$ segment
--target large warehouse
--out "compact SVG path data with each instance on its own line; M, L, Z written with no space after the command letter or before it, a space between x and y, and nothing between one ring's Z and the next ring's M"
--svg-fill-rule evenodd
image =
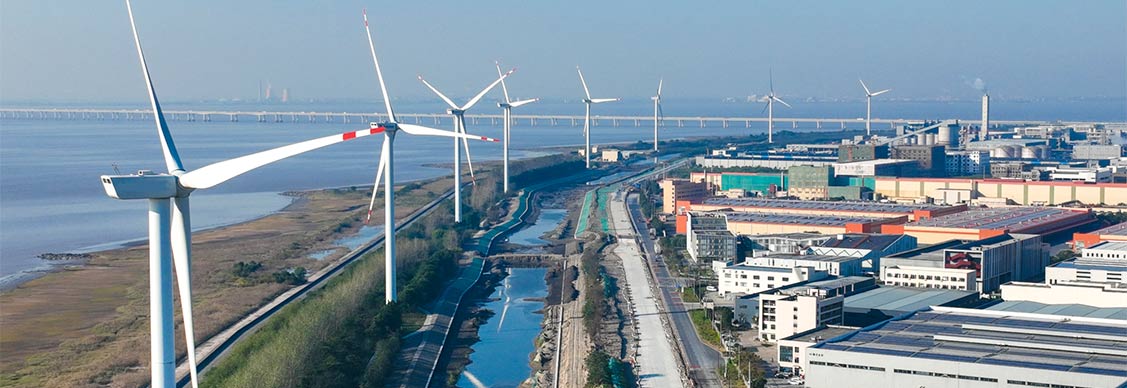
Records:
M754 235L805 232L813 232L832 235L848 233L878 233L883 226L907 223L907 215L893 218L879 218L833 215L829 212L818 215L801 215L781 213L755 213L723 212L727 218L728 230L737 235ZM678 223L681 223L684 216L678 216Z
M1094 222L1096 218L1088 211L1081 211L1056 208L1030 207L1006 207L1004 208L979 208L899 225L887 225L882 228L881 233L890 234L906 234L916 237L920 244L933 244L953 239L981 239L1009 233L1048 235Z
M1120 223L1103 228L1092 232L1084 233L1073 233L1073 249L1081 249L1093 246L1105 242L1127 242L1127 223Z
M698 202L688 203L678 202L677 206L696 211L707 211L729 209L736 212L753 213L796 214L823 215L831 214L839 216L892 218L905 216L912 221L962 212L967 209L965 205L947 206L850 201L827 201L754 198L709 198Z
M1105 204L1116 205L1127 202L1127 183L1103 183L1093 184L1081 182L1049 181L1030 181L1007 179L968 179L876 177L873 191L886 197L910 199L943 198L940 189L953 189L970 190L975 197L1005 198L1021 205L1056 205L1076 201L1091 205Z
M815 388L926 387L961 387L972 388L1024 386L1049 387L1121 387L1127 377L1127 322L1120 320L941 307L932 308L836 337L805 349L805 386Z

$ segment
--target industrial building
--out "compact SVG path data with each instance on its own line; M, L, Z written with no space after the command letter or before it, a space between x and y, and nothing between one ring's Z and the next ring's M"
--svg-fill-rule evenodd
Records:
M753 213L725 212L728 222L728 230L737 235L752 235L803 232L815 232L825 234L860 233L875 233L880 231L884 225L902 224L908 221L907 215L893 218L879 218L852 216L820 215L808 215L781 213Z
M1004 179L960 179L881 177L875 177L874 191L882 196L899 199L912 199L925 201L929 198L937 198L936 189L961 189L970 190L975 197L1003 198L1019 205L1057 205L1068 202L1078 201L1085 204L1094 205L1104 204L1108 205L1127 204L1127 184L1117 183L1108 183L1092 184L1081 182L1033 181L1024 181Z
M889 157L889 149L888 145L863 144L842 144L839 148L837 162L843 163L879 159L884 159Z
M879 271L879 265L881 257L911 250L917 248L917 238L907 235L871 234L860 234L853 233L836 235L809 248L809 254L849 257L857 257L862 258L862 269L866 271Z
M853 276L799 283L779 289L790 293L792 291L809 295L821 295L826 297L841 296L848 296L863 292L877 287L875 279L869 277ZM759 311L759 298L761 294L749 294L735 298L734 311L735 319L744 323L757 322Z
M769 252L798 254L807 253L811 247L829 239L835 236L817 233L798 232L793 233L766 234L747 236L743 237L749 241L748 247L752 252L752 256L763 254L768 254Z
M983 302L978 293L970 291L929 289L909 287L882 286L846 297L844 304L844 324L850 326L867 326L931 306L970 307L977 307Z
M824 200L830 198L829 191L834 175L834 169L830 166L794 166L789 168L787 174L790 179L790 184L787 190L787 195L804 200Z
M901 175L896 176L923 176L940 177L945 176L946 168L946 155L945 157L946 144L931 144L927 145L898 145L890 149L890 159L912 160L918 163L918 170L911 174Z
M882 266L880 270L880 277L885 285L924 288L958 290L967 291L977 291L977 273L976 269L942 268L911 266Z
M709 198L701 201L678 205L694 211L712 211L721 210L748 213L761 213L807 215L829 215L855 217L894 218L903 216L913 221L957 213L967 210L965 206L944 206L925 204L905 204L855 201L815 201L757 198L742 198L738 199L720 198Z
M766 342L774 342L779 338L786 338L798 333L829 325L841 325L844 319L843 308L845 297L840 295L829 296L819 292L815 289L794 289L771 294L761 294L759 298L759 338Z
M966 144L965 149L975 151L986 151L990 153L991 159L1027 159L1031 160L1040 159L1049 159L1051 156L1051 148L1048 140L1036 139L993 139L989 140L971 142Z
M929 387L942 386L975 387L1024 386L1051 387L1121 387L1127 377L1127 322L1119 320L941 307L932 308L903 315L893 320L832 338L807 348L804 356L805 386L813 388Z
M1099 308L1076 303L1058 304L1048 304L1030 301L1003 301L986 307L987 310L1002 311L1021 313L1043 314L1086 317L1091 318L1101 318L1121 320L1127 321L1127 308Z
M835 163L832 165L835 176L930 176L922 173L920 167L917 161L905 159L875 159L873 160L857 161L841 163Z
M734 265L723 268L718 274L718 294L723 297L734 294L757 294L769 290L781 288L800 283L825 279L830 276L824 271L818 271L808 267L782 268L778 267L743 265Z
M1112 170L1109 168L1092 167L1080 168L1073 168L1057 167L1055 168L1048 168L1049 179L1053 181L1064 181L1090 183L1110 183L1112 180Z
M1084 233L1074 233L1072 243L1073 249L1082 249L1096 245L1102 242L1110 241L1127 242L1127 223L1120 223L1103 228L1092 232Z
M704 230L690 229L687 235L687 249L692 259L697 262L720 261L729 261L735 259L737 247L736 237L730 232L726 230Z
M702 200L710 195L707 184L703 183L697 183L681 179L663 179L659 184L662 191L662 200L663 212L672 214L677 212L676 205L678 201L697 201Z
M765 173L748 173L730 172L712 173L706 172L690 172L690 181L708 183L711 188L722 191L742 190L748 193L757 192L763 195L772 196L777 191L787 190L789 178L787 174L781 172L773 174Z
M983 239L1008 233L1048 235L1068 230L1094 222L1096 218L1088 211L1038 207L1005 207L1001 208L977 208L958 213L924 219L901 225L887 225L882 227L882 234L907 234L916 237L921 244L934 244L955 238L962 239Z
M990 154L987 151L963 150L946 151L945 162L946 175L954 177L967 176L982 176L991 172Z
M1116 159L1123 156L1123 146L1116 144L1109 144L1105 145L1097 144L1078 144L1073 146L1071 157L1074 160L1105 160Z
M1107 283L1075 281L1051 283L1010 282L1001 286L1001 298L1006 301L1029 301L1047 304L1061 304L1078 303L1097 308L1127 308L1127 283Z
M1083 249L1079 257L1057 263L1046 268L1045 279L1046 283L1053 284L1060 282L1072 282L1076 281L1114 283L1127 283L1127 242L1117 242L1105 242Z
M818 166L825 165L829 165L838 161L838 157L823 155L807 155L796 154L792 155L755 155L731 157L711 156L696 156L695 165L706 168L745 168L756 167L777 169L784 170L792 166L805 165L813 165Z
M771 254L763 256L748 257L743 264L755 266L790 268L799 267L809 267L819 271L823 271L833 276L857 276L862 274L862 268L861 263L864 259L860 257L833 256L806 254Z
M881 258L881 274L885 276L891 273L900 274L899 278L881 278L883 282L902 281L904 275L920 277L936 276L937 269L964 270L971 269L975 271L976 285L975 289L982 293L991 293L998 290L1000 285L1012 281L1024 281L1042 277L1049 262L1048 248L1039 235L1005 234L977 240L953 240ZM956 271L939 271L941 276L957 276ZM925 287L946 284L920 282L918 286ZM893 268L896 272L888 272Z

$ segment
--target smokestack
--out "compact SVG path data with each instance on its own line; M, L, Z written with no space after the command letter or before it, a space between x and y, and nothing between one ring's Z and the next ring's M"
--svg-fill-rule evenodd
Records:
M982 119L980 131L980 136L979 140L987 140L988 135L989 123L989 108L990 98L988 94L984 92L982 99Z
M272 88L272 84L268 82L267 81L265 92L265 100L270 102L271 98Z
M287 103L288 101L288 88L283 88L282 92L281 101L283 103Z

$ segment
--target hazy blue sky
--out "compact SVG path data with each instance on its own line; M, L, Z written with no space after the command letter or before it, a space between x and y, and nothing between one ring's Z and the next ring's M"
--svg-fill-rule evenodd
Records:
M415 78L420 72L448 94L466 95L490 82L494 58L520 69L510 83L519 96L574 97L581 93L574 67L582 65L594 95L636 98L651 95L659 76L664 76L670 97L723 97L765 93L768 68L774 68L775 86L783 96L858 97L860 75L873 87L895 89L889 98L974 98L978 93L968 85L980 76L998 97L1121 97L1127 94L1127 1L978 1L555 1L301 1L135 0L134 10L156 84L164 100L255 98L260 79L291 90L299 98L374 98L378 93L359 12L367 6L391 93L400 98L430 97ZM0 101L141 101L145 98L123 1L57 0L5 0L0 3Z

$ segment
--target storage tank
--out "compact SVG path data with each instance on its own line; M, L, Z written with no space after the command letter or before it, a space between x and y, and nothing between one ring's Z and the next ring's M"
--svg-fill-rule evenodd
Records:
M936 135L931 133L927 133L929 134L926 134L926 145L935 145L936 143Z
M1051 147L1047 145L1041 145L1037 147L1039 151L1038 153L1040 158L1043 159L1047 159L1051 158Z
M952 144L952 133L950 125L943 125L938 128L936 139L935 145L948 145Z
M1027 147L1021 147L1021 159L1037 159L1039 156L1039 150L1034 146Z

